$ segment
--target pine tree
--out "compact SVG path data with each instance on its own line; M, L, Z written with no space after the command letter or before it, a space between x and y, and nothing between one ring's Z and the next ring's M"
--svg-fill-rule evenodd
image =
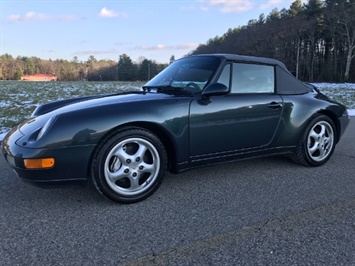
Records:
M303 11L304 11L304 6L303 8L302 2L301 0L297 0L295 1L291 4L289 12L289 16L293 17L299 14Z

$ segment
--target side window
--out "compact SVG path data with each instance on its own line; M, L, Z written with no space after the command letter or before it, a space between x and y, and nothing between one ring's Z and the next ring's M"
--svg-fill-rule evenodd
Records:
M231 66L230 64L226 64L217 82L225 85L229 88L230 86L230 70Z
M274 93L274 87L275 79L274 68L273 66L241 63L234 63L233 66L232 91L232 93Z

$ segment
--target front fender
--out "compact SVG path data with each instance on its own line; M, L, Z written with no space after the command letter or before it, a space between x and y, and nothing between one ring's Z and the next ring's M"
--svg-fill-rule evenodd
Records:
M39 148L48 149L79 146L89 146L96 145L111 131L126 125L133 124L137 126L151 125L152 128L160 128L162 133L163 131L173 146L177 162L183 162L188 161L189 155L188 123L189 105L191 98L178 98L174 99L167 99L159 101L131 102L98 106L61 113L53 113L56 117L55 121L41 138L35 141L29 137L40 129L35 122L27 124L24 129L29 134L24 134L18 142L17 140L17 145L38 149ZM52 112L36 118L37 122L42 121L39 125L43 125L45 120L50 119Z

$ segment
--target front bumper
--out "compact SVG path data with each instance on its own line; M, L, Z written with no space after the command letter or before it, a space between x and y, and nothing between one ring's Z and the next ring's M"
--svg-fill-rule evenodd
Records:
M43 148L39 149L31 148L27 148L17 145L16 142L19 136L14 131L12 134L8 134L4 139L1 145L1 149L7 162L14 170L20 178L33 183L38 183L37 185L41 185L40 183L56 183L72 181L84 181L88 179L91 155L96 145L67 146L55 148ZM55 158L55 163L54 167L46 169L26 169L23 159L50 158Z

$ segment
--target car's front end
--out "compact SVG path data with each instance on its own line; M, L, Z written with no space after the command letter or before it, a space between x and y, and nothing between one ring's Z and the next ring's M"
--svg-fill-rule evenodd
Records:
M39 145L41 139L45 134L48 129L55 118L49 118L47 122L41 121L36 121L35 117L26 121L17 127L11 130L5 137L2 143L2 150L6 160L13 168L19 177L24 180L39 185L44 185L55 182L57 183L76 182L80 183L86 180L87 174L87 165L90 159L90 155L95 147L95 144L75 145L65 145L59 148L54 145L43 146Z
M38 185L85 182L90 175L90 166L95 149L102 139L114 129L126 125L133 125L146 124L154 125L179 136L176 138L182 143L173 145L184 147L186 140L186 131L188 107L191 96L184 96L178 97L168 94L136 92L103 96L66 103L61 102L39 107L34 113L32 117L11 130L5 137L2 144L2 150L7 162L11 165L20 178ZM178 116L176 120L171 119L172 112Z

